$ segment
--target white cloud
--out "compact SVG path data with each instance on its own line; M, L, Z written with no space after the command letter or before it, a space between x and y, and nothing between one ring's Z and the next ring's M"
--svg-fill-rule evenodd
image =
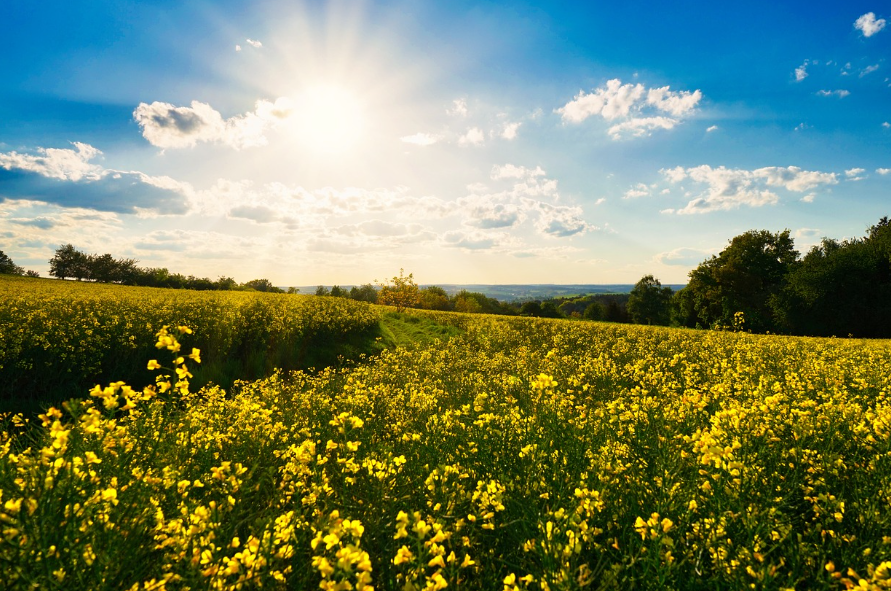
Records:
M806 171L794 166L788 167L766 167L754 170L752 174L755 178L764 179L769 186L778 186L794 192L804 192L821 185L837 184L837 175L833 173L828 173L816 171Z
M861 16L855 21L854 26L856 29L860 30L864 37L870 37L880 31L885 27L886 23L885 19L877 19L872 11Z
M539 214L536 224L536 229L541 233L553 237L568 237L581 234L594 228L585 222L581 208L569 206L556 206L541 202L527 203L529 207L537 209Z
M839 98L843 98L850 95L850 91L843 89L836 90L821 90L816 93L819 96L829 97L830 96L836 96Z
M810 193L810 194L804 196L799 200L806 203L812 203L815 199L816 195L814 193Z
M242 51L242 49L241 45L237 44L235 46L235 51L238 52Z
M808 239L816 237L821 234L822 230L818 229L808 228L799 228L794 233L794 237L798 239Z
M618 139L628 132L631 136L639 137L654 129L671 129L680 122L678 118L689 115L702 99L701 90L672 92L668 86L648 90L641 84L624 84L618 79L611 79L603 87L596 89L591 93L580 92L574 99L554 111L560 114L564 123L580 123L590 117L597 115L608 121L618 121L609 128L608 132L613 139ZM666 117L660 112L671 116Z
M886 175L890 173L891 173L891 168L878 168L875 172L881 175Z
M74 149L38 148L35 154L24 154L13 151L0 154L0 184L3 188L0 203L8 199L28 199L67 207L95 209L101 211L128 213L151 211L175 214L187 212L191 187L167 177L153 177L137 171L124 171L108 169L91 162L103 153L91 145L75 142Z
M420 146L427 146L435 144L442 139L441 136L427 133L418 133L408 136L404 136L399 139L403 142Z
M638 183L633 187L625 192L622 199L631 199L650 195L650 188L646 184L642 183Z
M700 90L692 92L687 91L671 92L668 85L660 88L650 89L647 94L647 104L654 106L660 111L665 112L676 117L684 116L694 110L702 98L702 94Z
M518 135L518 131L522 123L520 122L509 122L504 125L500 135L504 139L511 140L515 139Z
M468 115L468 109L466 99L453 99L452 107L446 110L447 114L452 116L465 117Z
M814 171L806 171L796 167L766 167L750 171L723 167L713 168L707 165L684 169L680 167L661 170L667 181L674 184L689 180L695 183L706 185L706 190L692 200L683 208L679 210L670 209L665 212L684 214L736 209L744 205L751 207L759 207L777 203L780 196L765 187L780 187L793 192L803 192L818 186L837 184L837 174Z
M879 64L874 64L867 67L860 71L859 77L863 77L879 69Z
M886 121L882 123L882 127L887 128L885 129L891 128L891 123L890 123Z
M253 40L248 38L246 41L251 47L258 48L256 49L262 48L262 44L263 43L258 40Z
M706 129L706 132L709 133L713 132L719 129L720 128L716 125L712 125Z
M485 139L485 135L481 129L477 127L474 127L469 129L464 135L459 138L459 144L464 145L479 145L483 143Z
M715 252L714 250L708 250L683 247L657 254L653 259L658 263L666 265L692 267L698 265Z
M678 122L677 120L665 117L660 116L656 117L638 118L633 118L621 123L614 125L609 128L608 132L612 139L620 139L627 132L634 137L640 137L645 135L649 135L649 132L655 129L672 129Z
M804 80L808 76L807 67L808 63L806 60L802 65L795 69L795 76L796 82L800 82Z
M266 145L265 131L292 114L294 107L289 99L279 98L274 102L258 100L253 111L226 119L208 104L193 100L190 107L178 107L164 102L140 103L133 113L134 118L142 129L143 136L153 145L162 148L180 148L191 147L200 142L221 143L239 149Z
M866 170L862 168L853 168L851 169L845 170L845 175L849 181L859 181L865 178L862 174Z
M476 232L451 231L443 235L443 242L445 246L470 250L487 250L496 247L499 243L499 239L505 238L505 234L495 234Z
M511 178L518 179L530 179L546 175L545 171L539 166L534 169L510 164L506 164L501 166L495 165L492 170L490 175L493 180L507 179Z

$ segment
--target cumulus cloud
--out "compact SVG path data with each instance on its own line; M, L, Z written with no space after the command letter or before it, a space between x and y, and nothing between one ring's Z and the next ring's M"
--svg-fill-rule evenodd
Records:
M521 166L517 166L512 164L507 164L503 165L495 165L492 170L490 175L493 180L508 179L530 179L545 176L545 171L539 166L533 169Z
M680 167L660 171L668 182L675 184L688 181L706 186L706 190L687 203L685 207L679 210L667 209L666 213L688 214L737 209L742 206L757 207L778 203L779 196L766 187L777 187L793 192L804 192L819 186L838 184L838 179L835 173L802 170L798 167L766 167L754 170L730 169L722 166L716 168L706 165L685 169Z
M582 91L562 107L555 110L561 117L564 123L580 123L592 116L599 116L608 122L617 121L607 131L613 139L618 139L626 135L637 137L656 129L671 129L679 123L680 119L691 114L702 99L702 91L671 91L669 86L648 89L642 84L622 83L620 79L611 79L603 86L590 93Z
M646 184L642 183L638 183L630 189L625 192L622 199L632 199L636 198L650 195L650 188Z
M405 136L400 138L402 142L424 147L435 144L442 139L441 136L427 133L417 133L413 135Z
M861 70L859 74L859 77L863 77L879 69L879 64L875 64L868 66Z
M477 127L472 127L464 135L459 138L459 144L464 145L479 145L483 143L485 139L485 135L481 129Z
M32 154L23 154L15 151L0 153L0 184L3 188L0 203L9 199L26 199L70 207L79 207L119 213L137 213L142 210L173 214L186 212L188 208L188 195L192 188L167 177L153 177L137 171L122 171L105 168L90 161L101 155L101 151L87 144L73 143L74 149L39 148Z
M557 206L542 202L536 202L527 204L538 211L539 215L536 224L536 229L543 234L553 237L568 237L581 234L595 228L589 225L583 218L583 212L580 207L572 206Z
M851 94L850 91L843 89L839 89L835 90L821 90L816 93L819 96L828 97L835 96L839 98L843 98L848 96Z
M194 100L189 107L178 107L165 102L140 103L133 113L134 118L141 128L143 136L153 145L162 148L182 148L191 147L201 142L226 144L238 150L265 145L267 141L265 131L293 114L294 106L290 100L282 97L273 102L258 100L253 111L226 119L208 104Z
M252 47L259 49L263 47L263 43L258 40L253 40L249 38L247 40L246 38L246 43Z
M235 46L235 51L238 52L242 51L242 49L241 45L237 44Z
M885 129L891 128L891 123L890 123L886 121L882 123L882 127L887 128Z
M719 129L720 128L716 125L712 125L706 129L706 132L709 133L713 132Z
M878 168L875 172L881 175L886 175L890 173L891 173L891 168Z
M520 122L507 122L504 126L500 134L503 139L511 140L515 139L518 135L518 131L522 123Z
M799 200L805 203L811 203L815 200L816 196L816 194L812 193L809 194L804 196Z
M864 37L870 37L884 29L886 23L885 19L876 19L876 16L872 11L859 17L854 23L854 27L862 33Z
M607 130L612 139L620 139L625 135L629 135L633 137L639 137L647 135L652 131L656 129L662 129L669 130L674 128L679 122L678 120L661 116L656 117L634 118L612 126Z

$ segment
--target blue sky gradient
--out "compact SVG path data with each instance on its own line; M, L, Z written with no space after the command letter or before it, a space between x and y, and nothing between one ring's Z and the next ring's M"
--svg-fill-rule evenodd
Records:
M376 2L47 1L6 0L0 31L0 246L17 264L46 273L53 250L62 242L198 276L266 277L279 285L356 284L394 275L402 266L423 283L628 283L650 272L666 283L684 283L690 269L746 229L791 230L802 253L824 237L857 237L891 209L891 7L879 2L706 3Z

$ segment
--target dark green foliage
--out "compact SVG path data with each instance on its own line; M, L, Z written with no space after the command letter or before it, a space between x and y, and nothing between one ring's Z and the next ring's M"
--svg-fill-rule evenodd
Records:
M814 246L788 276L785 288L774 300L776 315L784 330L798 334L825 336L887 337L891 335L891 226L885 217L878 224L870 228L867 237L840 242L825 238L820 245Z
M23 275L25 272L23 268L14 264L11 258L2 251L0 251L0 274Z
M355 286L350 289L349 297L358 301L365 301L371 303L376 303L377 301L378 292L372 284L368 283L361 286Z
M697 323L703 326L731 326L736 312L744 312L747 327L756 332L775 331L777 326L771 301L783 290L786 275L796 266L798 255L788 230L776 234L762 230L746 232L732 239L727 247L717 256L713 256L690 273L690 281L687 287Z
M243 286L257 291L271 293L284 293L284 290L275 286L267 279L257 279L246 282Z
M668 325L670 321L670 304L672 296L671 288L661 286L661 282L652 275L646 275L636 284L629 295L627 310L633 322L638 324L661 325Z

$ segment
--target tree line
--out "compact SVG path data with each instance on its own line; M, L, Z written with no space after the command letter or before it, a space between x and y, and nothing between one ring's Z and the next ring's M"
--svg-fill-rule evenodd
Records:
M841 240L825 238L801 257L788 230L773 233L765 230L751 230L734 237L720 253L707 259L690 272L688 285L675 293L650 275L643 277L634 287L625 302L626 321L645 324L668 325L693 328L718 328L743 329L759 333L777 333L808 336L853 336L863 338L891 338L891 221L884 216L878 223L868 228L866 236ZM586 309L584 317L597 319Z
M116 258L110 254L88 254L80 251L70 244L59 246L49 261L50 267L49 275L61 279L71 279L104 283L115 283L125 285L181 289L204 290L253 290L267 292L284 292L281 288L274 286L268 279L255 279L241 284L230 277L220 277L216 280L171 272L166 268L144 268L137 266L138 260L126 258Z
M802 257L796 249L789 231L750 230L733 238L719 254L709 257L690 272L687 286L675 292L651 275L643 276L628 294L597 294L537 301L503 302L482 293L463 290L451 296L437 285L420 288L404 270L387 282L343 288L318 286L316 296L340 297L407 308L559 318L568 317L592 320L699 328L744 328L753 332L819 336L891 337L891 221L885 216L862 237L839 240L825 238ZM57 249L49 264L52 277L143 286L211 290L249 289L268 292L283 292L266 279L257 279L240 284L228 276L214 280L172 273L165 268L140 268L134 259L115 259L111 254L88 255L67 244ZM0 250L0 273L39 276L35 271L25 271Z

